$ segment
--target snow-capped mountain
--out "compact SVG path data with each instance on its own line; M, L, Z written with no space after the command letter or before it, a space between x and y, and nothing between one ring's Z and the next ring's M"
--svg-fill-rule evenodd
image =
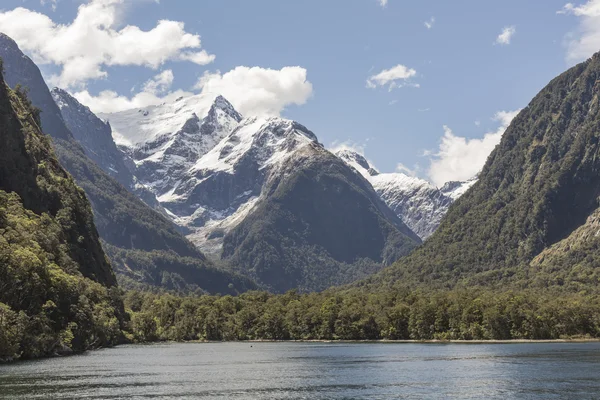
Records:
M114 139L134 162L136 179L153 193L174 222L186 230L188 238L207 255L229 261L238 271L255 279L265 287L277 291L283 291L295 287L307 290L320 290L335 284L343 284L376 271L410 251L421 241L379 197L368 181L358 175L343 162L325 149L312 132L297 122L277 117L242 117L225 98L196 95L153 107L101 115L111 125Z
M449 197L454 201L460 197L477 182L478 176L470 179L466 181L450 181L445 184L439 190Z
M361 154L349 149L340 149L334 153L341 159L367 179L387 205L400 217L405 224L418 234L421 239L425 240L436 230L451 204L475 183L476 179L465 182L449 182L443 188L439 189L425 180L409 176L402 173L379 173Z
M291 154L308 143L318 143L315 135L303 126L293 121L274 117L255 117L243 118L226 99L218 95L207 108L207 96L197 95L162 105L110 114L100 114L113 126L113 136L120 146L133 160L136 166L136 177L146 187L151 190L176 223L189 231L189 238L207 254L220 255L223 236L246 216L260 196L266 176L280 165Z

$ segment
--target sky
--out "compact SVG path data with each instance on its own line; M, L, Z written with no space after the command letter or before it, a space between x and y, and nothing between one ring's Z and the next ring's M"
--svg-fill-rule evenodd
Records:
M555 76L600 50L600 0L585 0L575 4L560 0L447 1L367 0L313 0L293 1L271 0L2 0L0 7L0 30L15 39L23 51L36 61L50 86L64 87L95 112L110 112L156 104L189 94L203 92L224 94L243 115L277 115L296 120L311 129L328 149L345 146L359 150L382 172L399 171L426 179L439 186L448 181L469 179L479 171L513 117Z

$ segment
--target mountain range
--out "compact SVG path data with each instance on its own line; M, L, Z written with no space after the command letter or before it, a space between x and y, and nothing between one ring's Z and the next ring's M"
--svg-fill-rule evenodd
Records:
M315 134L297 122L277 117L244 117L222 96L197 95L156 106L99 116L112 126L113 135L120 148L135 163L137 180L154 194L172 220L188 233L187 237L211 258L221 260L234 271L253 278L262 286L275 291L283 291L293 288L304 290L322 290L334 284L348 283L378 270L406 254L419 243L420 239L381 200L368 181L320 144ZM302 194L311 192L312 196L301 203ZM322 183L327 180L335 190ZM334 212L346 208L348 213ZM349 214L356 215L356 219L347 218ZM317 218L328 214L329 219Z
M360 154L347 149L331 152L324 147L313 132L297 122L278 117L243 116L222 96L198 94L155 106L97 115L64 90L56 88L49 92L38 69L10 38L2 34L0 38L0 57L5 58L6 81L11 86L27 86L32 104L42 110L42 128L51 135L59 159L90 198L101 239L122 284L131 287L155 286L178 290L203 290L211 292L240 292L254 287L250 279L260 287L279 292L295 288L311 291L348 283L368 276L408 254L435 231L453 202L477 181L452 182L439 189L424 180L399 173L381 173Z
M94 214L94 219L105 251L109 256L123 287L161 287L165 289L191 291L199 290L215 293L235 293L256 287L252 281L216 267L192 244L182 235L171 221L140 200L126 170L122 166L122 156L120 152L115 153L116 147L110 146L111 138L105 130L96 131L87 123L77 124L78 118L90 118L95 122L90 114L78 117L66 113L66 120L50 92L38 68L31 59L22 53L15 42L6 35L0 34L0 56L3 60L4 78L9 87L23 87L32 105L41 111L40 118L42 131L52 137L52 144L61 164L74 178L77 184L82 187L90 201ZM66 121L70 122L77 135L71 132ZM83 106L80 111L85 112Z

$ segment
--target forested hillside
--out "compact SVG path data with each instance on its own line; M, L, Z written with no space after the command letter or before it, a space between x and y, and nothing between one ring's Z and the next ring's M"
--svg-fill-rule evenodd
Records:
M123 307L115 286L115 277L101 246L90 206L83 191L77 187L70 175L60 166L52 150L49 139L40 132L40 111L32 106L22 90L12 91L0 78L0 141L2 148L0 155L0 359L28 358L75 351L114 344L119 341L124 317Z
M593 58L572 68L549 83L511 123L499 144L490 156L476 184L451 207L438 230L420 249L369 281L377 286L394 282L402 285L443 287L479 285L557 286L570 290L597 290L600 280L597 261L600 253L600 244L596 229L600 190L600 53Z

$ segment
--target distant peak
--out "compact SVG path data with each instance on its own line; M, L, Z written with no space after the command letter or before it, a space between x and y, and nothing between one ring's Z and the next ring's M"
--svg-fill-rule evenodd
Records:
M54 87L51 91L52 96L57 95L61 97L73 98L66 90L56 87Z
M215 98L208 114L208 118L213 117L216 115L217 110L221 110L234 119L238 122L242 120L242 115L236 111L232 104L226 99L220 95Z
M348 164L356 164L365 170L371 176L375 176L379 174L379 172L369 164L365 157L354 150L346 148L343 148L333 152L334 154L340 158Z

